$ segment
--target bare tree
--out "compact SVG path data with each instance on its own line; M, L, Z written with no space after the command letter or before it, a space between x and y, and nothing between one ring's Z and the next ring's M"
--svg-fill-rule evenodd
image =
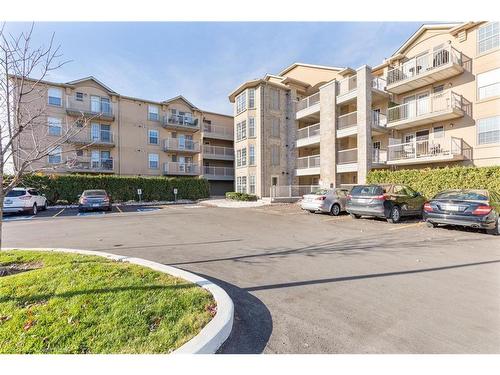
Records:
M63 66L68 61L61 61L60 46L54 46L54 34L46 46L32 46L34 25L26 32L15 35L7 33L3 24L0 29L0 188L0 247L2 236L2 222L4 198L12 189L22 181L23 176L29 173L71 168L73 162L59 155L63 153L73 153L77 150L88 147L91 143L70 147L68 141L86 128L91 119L83 114L72 122L64 124L56 134L50 133L47 112L47 85L45 80L49 74ZM48 165L47 160L51 156L56 159L56 163Z

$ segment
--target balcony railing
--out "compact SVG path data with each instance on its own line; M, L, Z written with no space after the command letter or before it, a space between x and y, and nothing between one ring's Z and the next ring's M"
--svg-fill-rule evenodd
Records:
M381 77L373 77L372 82L372 88L382 91L386 91L385 90L387 83L386 79L385 79Z
M382 127L386 127L387 123L387 117L385 114L381 113L378 111L373 111L372 109L372 126Z
M195 163L170 162L163 163L163 170L164 174L171 175L199 175L200 173L199 165Z
M203 173L205 176L212 177L234 177L234 168L228 167L205 166L204 166L203 169Z
M428 140L430 139L419 140L415 139L410 142L388 145L388 155L387 160L388 162L405 160L410 161L415 161L425 158L425 161L432 161L432 159L443 159L452 158L455 156L462 156L467 158L471 158L471 147L460 138L452 137L447 138Z
M383 164L387 162L387 150L385 149L379 149L375 148L373 149L372 150L372 163L377 164Z
M203 156L205 157L209 156L228 160L233 160L234 158L234 148L220 146L204 145L203 146Z
M163 125L166 126L180 127L188 129L198 130L199 128L198 123L198 119L194 118L190 116L176 115L169 115L163 117Z
M436 113L442 112L456 108L466 111L469 104L461 95L455 93L450 90L446 90L441 92L435 93L422 98L411 101L388 109L387 114L387 122L389 125L393 123L405 120L410 120Z
M113 159L108 159L92 160L91 157L75 156L73 157L67 157L67 167L68 171L73 171L78 172L82 171L97 172L113 172Z
M227 139L232 140L234 137L234 129L230 127L208 124L204 123L203 128L204 136L211 136L217 138Z
M200 152L200 147L199 143L192 140L180 138L168 138L164 140L163 147L164 151L177 151L196 152Z
M112 131L105 130L101 130L96 132L81 132L77 134L68 137L68 142L72 143L85 144L92 145L90 144L95 144L114 145L114 137Z
M389 85L397 83L401 81L422 75L430 71L444 66L450 63L461 65L463 64L462 58L462 54L451 46L447 46L447 47L431 52L421 56L415 57L404 63L400 66L389 70L387 77L387 84Z
M310 156L297 158L297 169L320 168L320 156L318 155L312 155L314 156Z
M320 134L320 123L312 125L299 129L298 128L297 135L297 140L310 138L321 135Z
M343 95L351 92L357 89L357 77L355 74L354 76L348 77L343 79L338 82L338 95Z
M337 164L345 164L356 163L357 161L357 148L353 148L351 149L341 150L337 151Z
M301 100L297 103L297 112L310 107L319 103L320 101L320 94L319 92L305 98Z
M282 185L278 186L274 185L270 187L270 198L301 198L305 195L314 193L320 189L320 185Z
M113 106L111 102L105 101L94 101L83 99L81 102L73 98L67 98L66 108L68 112L70 112L82 114L91 115L98 117L113 117Z
M357 111L355 111L340 116L338 117L337 128L339 130L340 130L351 127L357 125Z

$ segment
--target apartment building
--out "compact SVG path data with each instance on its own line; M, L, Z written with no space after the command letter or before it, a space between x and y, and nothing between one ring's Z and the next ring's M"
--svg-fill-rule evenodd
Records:
M51 173L86 173L149 176L200 176L208 179L212 195L221 195L234 189L233 117L200 109L182 96L158 102L121 95L93 77L88 77L65 83L43 82L42 97L28 105L42 109L47 115L42 119L48 126L41 126L37 138L43 142L51 142L71 128L72 135L64 145L56 148L46 160L40 160L35 168L46 168ZM33 148L31 137L27 136L20 138L15 155L22 157L22 151ZM81 131L73 131L82 126Z
M500 58L498 22L469 22L457 24L437 24L423 25L396 51L380 65L373 67L329 67L296 63L279 73L243 83L228 96L234 107L236 163L235 167L236 189L266 197L271 195L300 196L312 186L335 187L348 184L365 183L369 170L383 168L398 169L421 168L435 168L458 165L485 166L500 164Z

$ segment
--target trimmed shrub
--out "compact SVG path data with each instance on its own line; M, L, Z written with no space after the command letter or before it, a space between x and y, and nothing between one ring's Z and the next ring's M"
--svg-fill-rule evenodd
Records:
M408 185L415 190L421 192L426 198L431 198L440 191L447 189L458 189L463 188L492 190L496 192L500 192L500 166L492 167L450 167L434 169L429 168L423 169L399 170L395 171L385 170L373 170L369 172L367 179L368 183L399 183Z
M257 201L257 196L249 194L236 192L226 192L225 196L228 199L240 201Z
M105 189L112 197L113 201L120 202L138 200L137 189L142 189L142 201L174 201L173 189L178 188L177 199L200 199L209 197L209 185L207 179L187 177L176 177L172 178L160 177L134 177L103 175L52 175L32 174L24 176L19 186L34 187L46 196L50 203L54 203L58 201L65 201L69 203L76 203L80 194L85 190L92 189ZM10 177L6 176L6 181Z

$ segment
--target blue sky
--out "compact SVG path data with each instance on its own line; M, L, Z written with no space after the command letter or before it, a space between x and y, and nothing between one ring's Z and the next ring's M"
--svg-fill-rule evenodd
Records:
M232 22L203 23L199 22L129 23L118 22L96 23L58 23L35 23L34 44L47 43L52 33L55 33L55 43L60 44L64 59L72 61L50 75L49 80L64 82L92 75L121 94L159 101L181 94L202 109L229 114L233 112L227 98L228 94L242 82L263 76L267 73L275 74L294 62L356 68L365 64L373 66L382 62L383 58L389 56L416 31L423 22L292 22L248 22L244 23ZM26 23L7 23L7 31L16 33L26 30L31 25Z

